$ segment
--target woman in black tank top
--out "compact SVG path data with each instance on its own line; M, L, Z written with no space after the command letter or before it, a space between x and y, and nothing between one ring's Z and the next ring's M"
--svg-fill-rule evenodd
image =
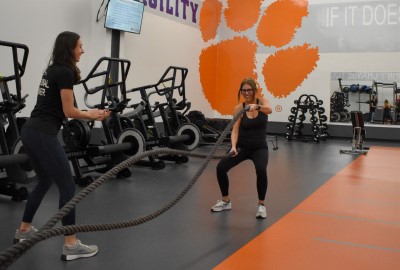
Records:
M248 109L238 121L234 124L231 135L231 148L230 152L231 156L220 160L217 166L217 177L222 197L211 209L212 212L218 212L231 209L232 206L229 195L229 184L228 171L240 163L245 160L252 160L255 166L257 178L256 184L258 196L258 201L256 218L266 218L266 210L264 204L268 183L267 173L268 155L268 148L266 140L266 133L268 118L268 114L272 113L272 109L268 100L264 98L256 98L257 92L257 86L255 81L250 78L242 80L238 93L238 101L242 97L245 101L237 105L234 110L234 115L244 108ZM242 180L247 182L247 179Z

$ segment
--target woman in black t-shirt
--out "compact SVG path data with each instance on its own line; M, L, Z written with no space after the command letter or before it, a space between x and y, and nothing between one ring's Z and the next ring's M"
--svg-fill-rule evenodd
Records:
M217 201L216 205L211 208L211 212L219 212L224 210L228 210L232 207L229 196L229 186L228 171L243 161L249 159L254 163L257 177L257 183L258 201L256 218L266 218L267 214L264 204L268 182L267 175L268 153L268 148L266 138L266 134L268 115L272 113L272 109L268 100L264 98L256 99L257 89L256 83L251 77L243 80L240 86L238 94L238 101L241 95L245 99L243 103L237 105L234 110L234 115L246 107L248 110L244 113L242 117L237 120L233 127L231 135L231 145L230 156L220 160L217 166L217 177L222 196L222 199Z
M71 32L62 32L57 36L51 58L48 66L44 73L39 86L36 104L27 123L23 127L21 131L21 138L30 162L38 178L38 183L28 198L20 227L15 232L15 242L20 242L32 236L38 230L31 225L35 214L43 199L53 182L57 185L59 192L59 209L75 196L75 186L68 158L57 137L64 118L88 119L101 121L108 117L110 112L105 110L92 109L84 112L74 106L73 86L80 80L80 72L76 65L84 51L79 34ZM65 235L62 256L62 260L72 260L82 257L90 257L95 255L99 249L95 245L89 246L83 244L77 239L76 234ZM75 224L75 209L61 219L64 226Z

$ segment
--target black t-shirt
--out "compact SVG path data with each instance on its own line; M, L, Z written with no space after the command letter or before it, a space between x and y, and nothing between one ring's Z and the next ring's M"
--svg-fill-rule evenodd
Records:
M63 89L73 89L75 79L73 70L67 66L54 63L46 69L46 70L43 74L41 82L38 91L37 102L32 112L29 121L24 125L28 126L38 128L47 133L57 135L60 129L65 116L63 112L60 90Z

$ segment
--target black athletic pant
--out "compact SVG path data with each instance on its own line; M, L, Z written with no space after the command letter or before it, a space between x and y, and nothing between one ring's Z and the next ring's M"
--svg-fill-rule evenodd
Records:
M268 183L267 172L268 156L269 154L267 146L266 148L250 149L243 148L239 151L237 156L233 157L228 157L221 159L217 166L217 177L222 196L229 196L229 186L228 171L243 161L249 159L254 163L256 171L257 179L257 184L258 200L265 200L267 189Z
M53 183L57 185L59 192L59 209L74 197L75 193L75 186L68 158L56 135L50 135L34 128L28 127L23 127L21 133L21 137L24 149L29 158L30 163L38 178L38 182L36 186L29 196L27 202L23 217L23 222L32 223L33 218L45 195ZM62 225L75 225L75 208L68 214L62 218Z

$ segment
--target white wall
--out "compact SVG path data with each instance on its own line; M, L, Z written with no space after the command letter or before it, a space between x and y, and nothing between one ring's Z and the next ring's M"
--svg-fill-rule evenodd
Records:
M27 107L21 111L21 115L28 116L33 108L36 101L37 90L41 77L43 71L48 63L56 36L61 32L66 30L76 32L81 36L85 53L82 57L79 65L83 76L89 72L91 68L100 57L110 54L111 36L103 27L103 21L96 24L96 14L101 1L93 0L70 0L66 1L56 0L37 0L33 1L19 0L2 0L0 12L0 40L11 42L20 43L27 45L29 49L29 54L27 66L25 74L22 78L23 95L29 94L27 101ZM0 74L10 74L12 63L0 61ZM0 47L0 57L7 57L12 52ZM83 95L83 89L77 87L76 92L77 99L80 100ZM83 102L78 101L79 106L84 106Z
M186 80L186 92L188 100L192 103L192 108L210 113L212 113L209 105L204 98L199 79L198 70L198 58L203 46L200 31L190 26L167 19L149 12L144 12L142 28L140 35L126 33L121 36L121 56L131 60L132 65L127 84L128 88L133 88L139 86L154 84L158 81L166 69L170 66L176 66L188 68L188 76Z

